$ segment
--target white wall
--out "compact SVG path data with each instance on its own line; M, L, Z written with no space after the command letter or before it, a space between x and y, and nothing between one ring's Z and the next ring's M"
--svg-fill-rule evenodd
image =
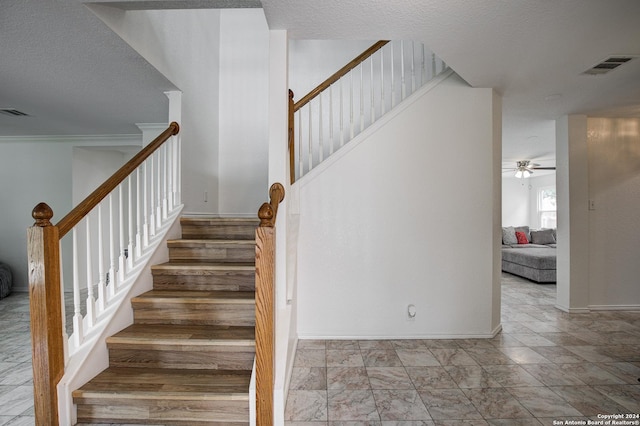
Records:
M555 173L549 174L528 179L530 187L529 194L529 218L530 216L529 226L533 229L538 229L542 227L540 221L538 210L538 189L546 187L556 187L556 182Z
M27 250L26 229L34 224L31 212L37 203L44 201L51 207L54 213L53 222L59 220L70 211L72 199L72 164L71 145L63 143L29 142L7 142L0 144L0 205L2 205L2 219L0 223L0 261L9 265L12 270L15 291L28 291Z
M228 9L220 11L220 45L219 150L219 212L223 215L256 215L259 207L266 199L268 164L268 118L269 32L262 9Z
M99 173L102 162L96 159L93 169L85 167L85 173L79 175L74 172L74 153L76 149L100 146L116 145L121 147L140 144L140 140L133 136L90 136L86 137L72 136L58 136L52 137L39 136L35 137L0 137L0 202L3 207L0 228L0 261L8 264L12 269L14 277L14 290L19 291L28 291L26 228L33 225L32 210L38 202L45 202L53 209L54 215L52 222L56 223L70 211L81 192L74 193L74 187L79 192L81 185L87 192L94 173ZM70 276L70 259L63 259L65 275ZM67 237L63 241L63 247L68 247ZM76 177L80 183L74 184Z
M502 177L502 226L514 226L529 225L530 221L530 179L519 179L511 177Z
M274 384L274 424L284 424L284 415L287 393L296 350L297 334L295 311L296 302L287 303L287 290L289 275L288 270L294 262L289 262L289 205L291 204L292 192L288 182L288 148L286 143L288 130L288 40L286 30L271 30L269 34L269 106L268 110L269 124L269 141L268 178L269 184L281 182L285 189L285 198L279 207L276 225L275 297L276 301L275 371Z
M490 336L498 325L499 311L500 152L500 101L490 89L473 89L454 75L430 90L423 89L407 103L406 109L393 111L390 118L381 120L364 133L360 143L354 141L296 183L300 192L300 226L298 246L298 332L300 337L345 338L456 336ZM407 321L407 304L417 306L415 321Z
M631 308L640 309L640 268L638 243L640 231L640 119L587 118L587 126L589 199L595 203L595 209L588 212L589 222L588 238L589 244L589 308L618 309Z
M185 213L218 213L219 120L220 20L220 11L209 9L124 11L114 8L91 4L90 9L183 92L181 132L182 138L182 199L185 205Z
M558 225L557 232L557 307L565 311L580 312L588 309L589 299L589 259L588 177L587 135L586 116L580 115L563 116L556 121L556 184Z
M326 79L345 65L377 41L339 40L290 40L289 45L289 87L294 93L294 99L297 101Z

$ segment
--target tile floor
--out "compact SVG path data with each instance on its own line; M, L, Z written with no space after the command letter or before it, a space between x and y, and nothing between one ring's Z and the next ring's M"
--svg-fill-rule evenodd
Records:
M287 426L360 425L524 425L553 424L553 420L595 419L598 414L640 413L640 312L628 313L609 312L569 315L555 309L555 285L538 285L504 273L502 289L502 312L503 332L493 339L463 340L333 341L300 341L286 410ZM0 426L34 426L28 294L15 293L0 301Z
M569 315L554 308L556 285L541 285L507 274L502 275L502 332L492 339L356 341L331 340L299 341L285 414L288 426L399 425L551 425L557 420L597 420L599 414L640 414L640 312L607 312Z

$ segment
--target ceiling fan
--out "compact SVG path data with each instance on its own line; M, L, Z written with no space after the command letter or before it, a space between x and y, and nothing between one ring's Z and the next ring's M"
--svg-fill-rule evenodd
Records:
M533 163L529 160L520 160L516 162L516 168L510 168L505 171L515 171L515 178L527 178L531 176L535 170L556 170L556 167L541 167L540 164Z

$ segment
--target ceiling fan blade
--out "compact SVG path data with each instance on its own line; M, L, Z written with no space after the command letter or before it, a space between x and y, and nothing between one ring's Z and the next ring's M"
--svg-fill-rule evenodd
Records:
M533 169L538 170L556 170L556 167L533 167Z

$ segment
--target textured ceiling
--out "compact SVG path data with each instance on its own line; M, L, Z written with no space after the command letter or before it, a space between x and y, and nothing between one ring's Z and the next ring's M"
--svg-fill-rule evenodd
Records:
M494 87L503 97L503 158L510 162L520 159L538 159L542 165L554 164L555 119L565 114L578 113L594 116L640 116L640 58L604 76L588 76L581 73L612 54L640 55L640 0L548 0L526 1L482 0L217 0L102 0L101 3L127 10L162 8L255 7L262 3L270 29L287 29L291 38L308 39L420 39L474 87ZM164 121L168 103L162 93L175 87L102 23L78 0L2 0L0 7L0 108L13 107L34 116L22 118L0 117L0 135L43 134L132 133L138 131L132 123Z
M259 0L128 0L124 1L120 0L102 0L98 1L88 1L84 3L93 3L111 6L124 10L137 10L180 9L208 9L239 8L260 8L261 4Z
M0 108L15 108L31 116L17 118L0 115L0 135L129 134L140 132L134 123L162 122L167 120L168 100L163 92L176 87L81 4L70 0L2 0L0 11Z

